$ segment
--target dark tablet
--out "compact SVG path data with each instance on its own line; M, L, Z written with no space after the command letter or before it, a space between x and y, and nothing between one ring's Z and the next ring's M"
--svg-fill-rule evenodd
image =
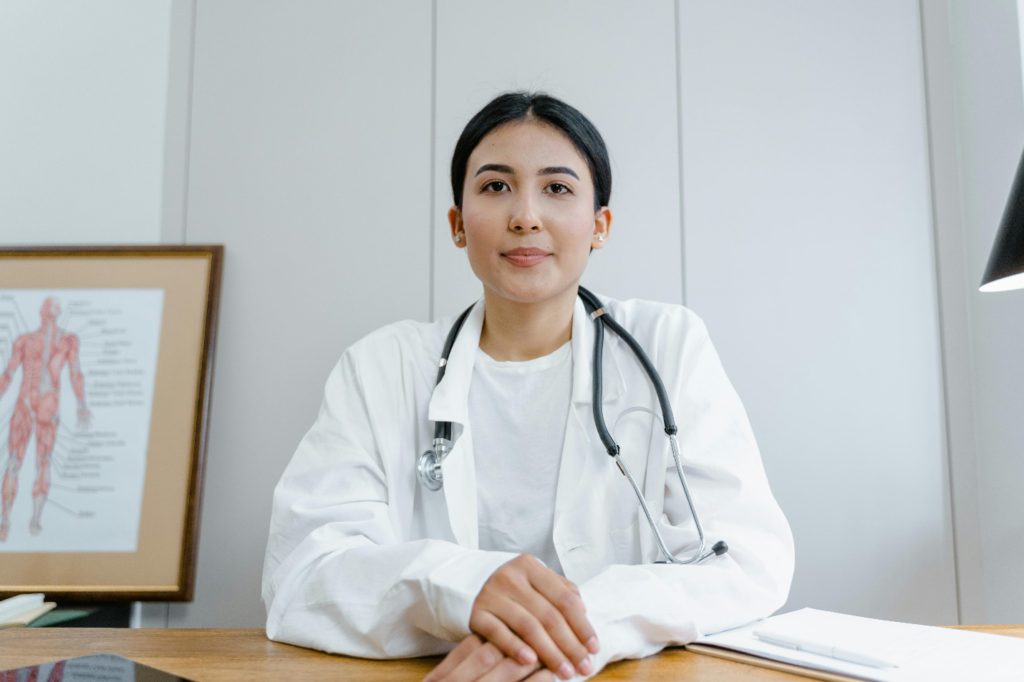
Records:
M185 678L153 668L113 654L94 654L0 672L0 680L7 682L194 682Z

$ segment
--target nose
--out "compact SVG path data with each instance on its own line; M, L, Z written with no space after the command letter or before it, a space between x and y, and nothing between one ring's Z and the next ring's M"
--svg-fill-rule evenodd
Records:
M540 217L537 213L535 203L528 193L524 193L519 195L513 207L509 222L509 227L518 234L537 232L541 231L541 222Z

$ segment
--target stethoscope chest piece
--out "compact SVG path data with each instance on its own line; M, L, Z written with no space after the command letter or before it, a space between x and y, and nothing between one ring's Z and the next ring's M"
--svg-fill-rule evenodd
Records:
M432 491L438 491L442 486L443 480L441 468L437 455L434 450L427 450L420 455L417 462L417 476L421 484L426 488Z
M421 484L426 488L432 491L439 490L443 484L442 464L450 449L451 442L444 438L435 438L432 449L428 449L419 456L417 463L417 476Z

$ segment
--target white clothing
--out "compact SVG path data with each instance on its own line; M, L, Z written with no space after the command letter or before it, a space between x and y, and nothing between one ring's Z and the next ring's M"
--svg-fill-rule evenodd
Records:
M479 549L475 455L467 401L483 319L482 300L468 316L449 357L444 379L435 389L436 366L453 318L430 323L401 322L381 328L347 349L329 377L319 417L301 442L275 490L261 595L268 611L267 634L271 639L328 651L373 658L422 656L447 652L467 635L473 601L491 574L516 554ZM727 540L730 551L696 566L656 564L657 547L633 491L602 446L591 417L593 322L577 299L572 324L572 393L557 482L553 542L566 577L577 584L602 648L593 658L596 671L613 659L645 657L663 648L768 616L785 602L793 573L794 551L791 530L771 493L745 411L724 372L701 319L682 306L635 300L605 302L605 309L637 339L659 371L672 402L687 481L710 543ZM615 432L624 457L643 489L669 549L681 557L696 548L697 535L673 465L667 437L650 415L632 412ZM609 428L624 409L639 405L658 410L656 392L628 347L611 331L605 333L603 409ZM417 483L416 458L431 446L435 421L453 421L455 445L442 466L444 487L430 492Z
M478 349L469 391L469 418L474 427L472 436L478 494L479 548L486 550L501 550L534 555L552 570L564 575L553 540L556 487L571 396L572 363L571 344L567 343L549 355L523 362L498 362Z

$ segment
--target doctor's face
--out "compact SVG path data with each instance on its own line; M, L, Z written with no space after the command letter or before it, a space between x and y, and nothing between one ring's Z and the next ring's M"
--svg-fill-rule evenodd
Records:
M576 286L586 267L591 248L600 249L606 244L612 215L607 207L594 210L594 185L586 162L565 134L544 122L524 121L500 126L484 137L468 158L461 211L453 206L448 216L456 246L467 249L471 268L489 292L519 303L542 302Z

